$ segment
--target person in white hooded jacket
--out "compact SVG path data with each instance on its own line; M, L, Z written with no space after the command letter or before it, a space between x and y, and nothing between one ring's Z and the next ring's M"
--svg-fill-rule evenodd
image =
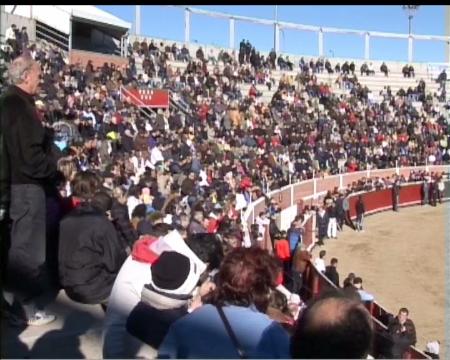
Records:
M151 278L151 265L159 256L163 251L176 251L188 257L195 263L198 269L202 272L206 269L206 265L190 250L179 233L175 230L167 233L167 229L172 227L165 224L160 227L165 227L166 231L162 230L161 237L145 236L136 241L131 254L124 263L121 268L114 283L109 300L104 323L103 336L103 358L134 358L141 354L145 354L146 357L152 354L156 355L156 351L146 345L127 333L126 328L127 319L132 310L141 300L141 294L145 285L149 283Z

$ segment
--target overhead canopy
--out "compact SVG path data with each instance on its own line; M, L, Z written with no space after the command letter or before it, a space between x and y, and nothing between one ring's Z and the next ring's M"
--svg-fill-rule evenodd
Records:
M6 5L4 11L29 18L31 17L60 31L68 35L70 32L70 24L71 18L81 21L94 23L103 27L105 26L125 32L131 29L131 24L122 20L115 16L94 6L88 5Z

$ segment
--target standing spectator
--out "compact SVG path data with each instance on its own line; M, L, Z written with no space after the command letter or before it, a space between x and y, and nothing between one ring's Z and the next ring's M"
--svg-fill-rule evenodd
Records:
M285 231L282 231L282 232L276 235L275 234L274 248L276 257L283 263L283 268L286 273L290 272L289 271L289 266L291 258L291 255L289 247L289 243L287 239L287 235Z
M374 301L374 296L371 294L364 290L362 285L363 281L361 277L355 277L353 280L353 285L357 290L358 294L360 295L361 301Z
M388 325L388 330L393 342L391 357L395 359L402 359L405 352L412 344L413 347L416 343L416 331L415 326L412 320L408 318L409 312L407 308L401 308L392 323Z
M297 249L294 255L292 262L292 280L293 284L292 289L292 293L299 294L303 284L303 274L309 261L311 260L312 256L306 249L305 245L301 244Z
M337 224L338 229L339 231L343 231L343 228L345 220L345 212L343 207L344 195L342 192L340 192L335 204L336 208Z
M314 265L317 269L319 271L323 273L325 273L326 270L325 261L324 259L326 255L326 251L325 250L321 250L319 253L319 257L314 260Z
M363 228L363 224L365 212L365 206L364 201L362 195L359 195L356 205L356 213L357 217L356 224L356 229L359 233L359 231L364 231Z
M441 87L445 88L445 86L447 79L447 75L445 69L439 74L439 75L436 81L436 82L440 84Z
M13 85L9 87L3 96L1 110L1 123L4 140L4 150L8 155L8 161L10 168L10 216L12 221L11 240L11 245L8 258L9 266L8 272L10 285L15 294L16 300L24 307L27 325L45 325L55 320L55 316L42 311L43 304L52 287L49 272L46 261L46 196L56 192L56 163L52 157L50 140L38 117L33 96L37 93L41 72L40 65L29 57L21 56L14 60L9 69L9 76ZM9 292L7 301L11 300L13 294Z
M354 228L353 222L352 222L350 214L350 208L349 197L350 193L351 192L347 191L344 197L343 202L343 209L345 213L345 218L344 223L353 228Z
M437 205L438 193L438 188L437 180L436 178L432 178L430 182L429 190L430 198L430 205L435 207Z
M392 186L392 191L393 209L394 211L398 212L399 201L400 193L400 182L398 178L394 181L394 182Z
M301 243L302 230L301 229L301 223L299 219L295 219L291 224L291 226L287 232L291 255L292 257L299 243Z
M335 204L331 204L327 209L327 214L329 219L328 224L327 233L327 237L336 239L337 237L337 221L336 216L337 218L337 213Z
M423 202L422 200L422 205L428 205L429 203L430 185L428 175L427 178L426 176L422 185L422 196Z
M324 245L323 239L327 236L328 222L329 221L328 216L323 206L320 206L319 210L317 213L316 218L316 222L318 241L318 245Z
M11 27L6 30L5 37L6 42L12 49L14 54L17 54L18 49L18 45L16 36L17 28L15 24L12 24Z
M298 322L298 326L291 340L291 357L295 359L329 359L333 358L352 359L366 359L372 346L374 334L372 319L368 311L361 303L336 292L336 294L328 294L314 301L302 314Z
M386 77L388 77L388 73L389 71L387 66L384 61L380 67L380 71L385 74Z
M21 30L20 37L20 47L22 52L24 52L27 48L29 44L29 37L27 31L27 29L24 25Z
M437 182L438 194L439 203L442 203L442 200L444 196L445 184L443 177L444 176L440 176Z
M336 258L332 258L330 261L330 265L326 266L325 272L325 276L337 287L339 288L340 287L339 282L339 275L336 269L337 269L338 259Z

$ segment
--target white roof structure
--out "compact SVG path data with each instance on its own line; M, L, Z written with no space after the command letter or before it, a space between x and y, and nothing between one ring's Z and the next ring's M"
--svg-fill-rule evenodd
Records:
M131 24L122 20L115 16L94 6L88 5L5 5L5 11L7 12L22 16L35 19L52 27L68 35L70 32L70 21L72 17L113 27L128 30L131 28Z

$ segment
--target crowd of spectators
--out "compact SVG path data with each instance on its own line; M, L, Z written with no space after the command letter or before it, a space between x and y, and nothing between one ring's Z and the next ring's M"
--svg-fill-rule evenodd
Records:
M100 68L68 64L67 53L44 43L1 50L7 63L17 57L21 51L39 63L42 75L36 110L47 134L58 169L45 185L56 190L47 204L50 241L48 259L52 266L55 281L73 301L102 305L106 310L104 356L128 356L122 345L126 331L155 349L164 357L212 357L220 351L230 357L245 356L285 357L312 350L289 348L288 330L315 337L324 324L313 321L318 315L311 309L329 306L334 310L341 301L346 311L355 311L362 320L369 317L358 303L340 295L309 306L302 316L306 325L296 329L293 325L304 305L295 295L301 287L301 280L295 280L293 294L282 287L274 293L287 259L292 257L296 273L301 275L308 257L301 245L303 214L299 216L286 235L273 226L273 217L280 209L267 198L268 215L262 213L247 237L242 225L240 211L271 190L311 177L370 169L429 164L449 164L449 122L442 113L434 97L426 93L425 83L419 85L421 107L417 109L401 94L387 94L381 104L369 101L367 88L361 86L354 75L355 63L335 67L338 77L352 84L349 94L336 96L328 85L317 82L315 71L332 70L328 60L308 63L300 61L300 72L296 78L284 75L277 84L270 74L276 67L293 70L293 63L272 52L265 59L246 41L241 43L238 59L224 51L216 59L199 48L193 59L187 48L144 42L131 45L128 64L121 67L106 63ZM145 115L121 94L121 86L157 86L157 77L161 86L175 91L177 106ZM325 237L336 237L346 219L336 207L343 195L334 200L330 191L325 200L327 219ZM205 320L217 328L222 325L219 315L222 308L239 342L235 341L226 326L222 329L231 339L216 344L212 334L206 344L200 329ZM351 346L341 350L344 357L365 356L369 351L373 329L369 320L342 325L364 329L364 341L357 350ZM261 249L267 224L274 242L271 249L282 248L282 240L287 240L289 257L280 257L281 264ZM277 85L272 101L268 105L261 101L259 92L241 93L241 83ZM389 187L389 179L363 179L351 185L348 192ZM142 319L149 319L155 323L155 334L143 326ZM171 60L187 62L185 70L173 69ZM142 61L143 74L138 74L136 60ZM238 320L246 317L252 326ZM131 300L120 300L125 292ZM203 303L208 304L188 315ZM211 72L207 66L216 63Z

